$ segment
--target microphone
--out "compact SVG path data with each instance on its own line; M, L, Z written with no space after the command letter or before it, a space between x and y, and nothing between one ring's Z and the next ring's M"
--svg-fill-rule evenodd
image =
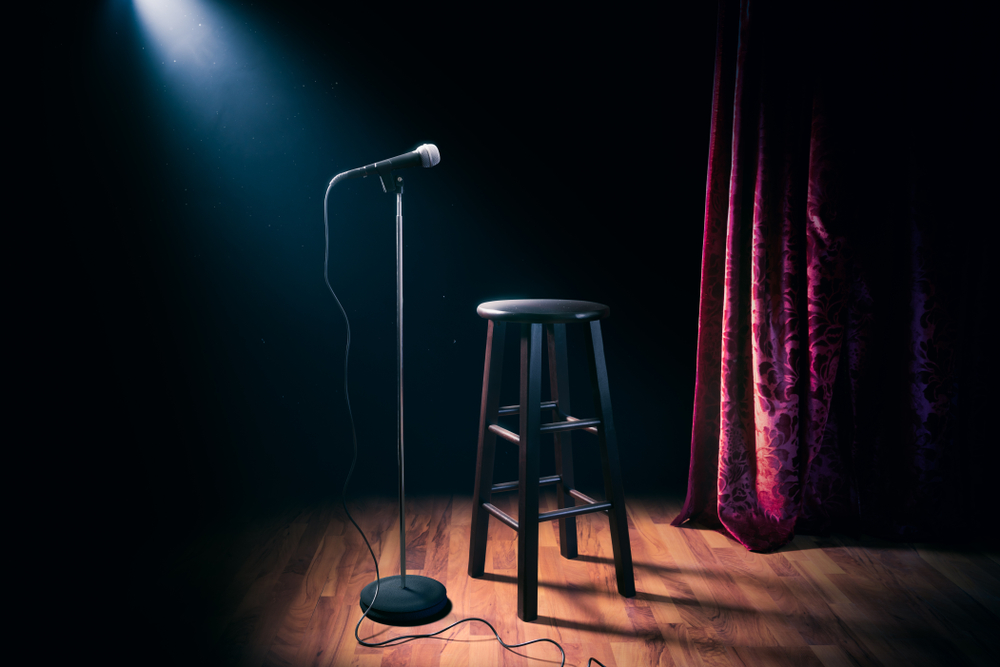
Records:
M434 144L423 144L416 149L404 154L368 165L350 170L342 174L342 178L350 178L365 177L373 173L382 175L394 170L411 167L420 166L427 168L437 165L440 161L440 152Z

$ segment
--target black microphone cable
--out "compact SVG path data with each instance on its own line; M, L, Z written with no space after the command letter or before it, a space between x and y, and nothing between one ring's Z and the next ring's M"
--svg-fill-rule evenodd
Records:
M328 196L334 185L348 177L346 172L334 177L329 184L324 197L324 230L325 242L324 265L324 280L344 318L347 333L344 360L344 390L352 437L353 451L352 461L343 487L341 499L343 508L348 518L361 536L374 562L376 578L376 588L371 604L364 611L355 628L355 637L359 645L370 648L391 647L419 639L435 637L465 622L478 621L490 628L497 640L504 648L513 652L513 649L541 642L552 643L561 653L560 667L565 667L566 655L562 647L556 641L546 638L542 638L515 644L507 644L500 637L496 629L485 619L474 617L463 618L433 633L402 635L378 642L368 642L360 638L359 631L361 624L373 606L378 595L380 583L380 576L377 559L370 543L362 529L349 512L346 500L348 486L356 464L358 455L358 447L355 426L349 398L348 383L348 362L351 338L349 320L346 312L330 283L328 274L329 248ZM603 667L607 667L592 657L588 660L587 667L595 663Z

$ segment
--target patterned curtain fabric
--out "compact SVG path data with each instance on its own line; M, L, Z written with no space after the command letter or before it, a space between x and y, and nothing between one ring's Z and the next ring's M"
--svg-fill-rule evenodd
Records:
M986 387L982 371L961 369L987 363L968 319L979 317L969 303L982 289L981 265L967 259L977 251L957 242L948 227L962 222L959 209L942 205L933 188L948 187L947 176L929 183L948 166L931 163L942 154L920 143L941 136L927 129L934 111L913 103L921 66L906 55L907 30L893 17L824 16L797 3L723 2L719 10L705 213L696 379L688 495L674 526L690 520L726 532L751 550L775 550L799 532L821 533L839 529L912 539L948 536L958 530L985 478L969 456L986 430L959 418L959 386Z

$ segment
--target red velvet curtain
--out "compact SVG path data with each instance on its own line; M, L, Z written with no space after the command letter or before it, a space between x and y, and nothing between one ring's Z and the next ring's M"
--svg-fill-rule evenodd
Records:
M771 550L787 543L797 531L862 530L888 536L932 538L954 534L957 516L969 516L985 479L976 459L985 432L974 418L961 420L958 397L986 388L975 298L982 294L983 260L969 241L958 242L950 231L970 224L958 190L964 184L948 175L962 113L934 100L928 86L957 86L947 71L931 72L936 52L915 57L908 48L916 32L937 30L932 21L908 22L889 11L874 17L869 11L803 9L805 4L722 0L719 10L705 213L696 379L688 494L675 526L691 520L726 532L751 550Z

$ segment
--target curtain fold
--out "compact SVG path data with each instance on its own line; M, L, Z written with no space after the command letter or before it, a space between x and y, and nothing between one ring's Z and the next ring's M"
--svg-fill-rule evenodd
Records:
M948 517L970 500L960 486L981 478L956 475L961 450L957 407L962 282L942 291L940 274L960 265L963 252L949 253L942 222L925 220L942 202L921 202L929 157L919 152L922 112L913 110L912 86L883 76L915 67L901 55L891 12L883 15L886 33L864 42L866 28L854 28L851 12L825 14L789 3L722 0L719 7L705 210L696 378L688 493L676 526L690 520L726 532L752 551L779 548L800 531L822 533L837 528L901 537L949 535Z

